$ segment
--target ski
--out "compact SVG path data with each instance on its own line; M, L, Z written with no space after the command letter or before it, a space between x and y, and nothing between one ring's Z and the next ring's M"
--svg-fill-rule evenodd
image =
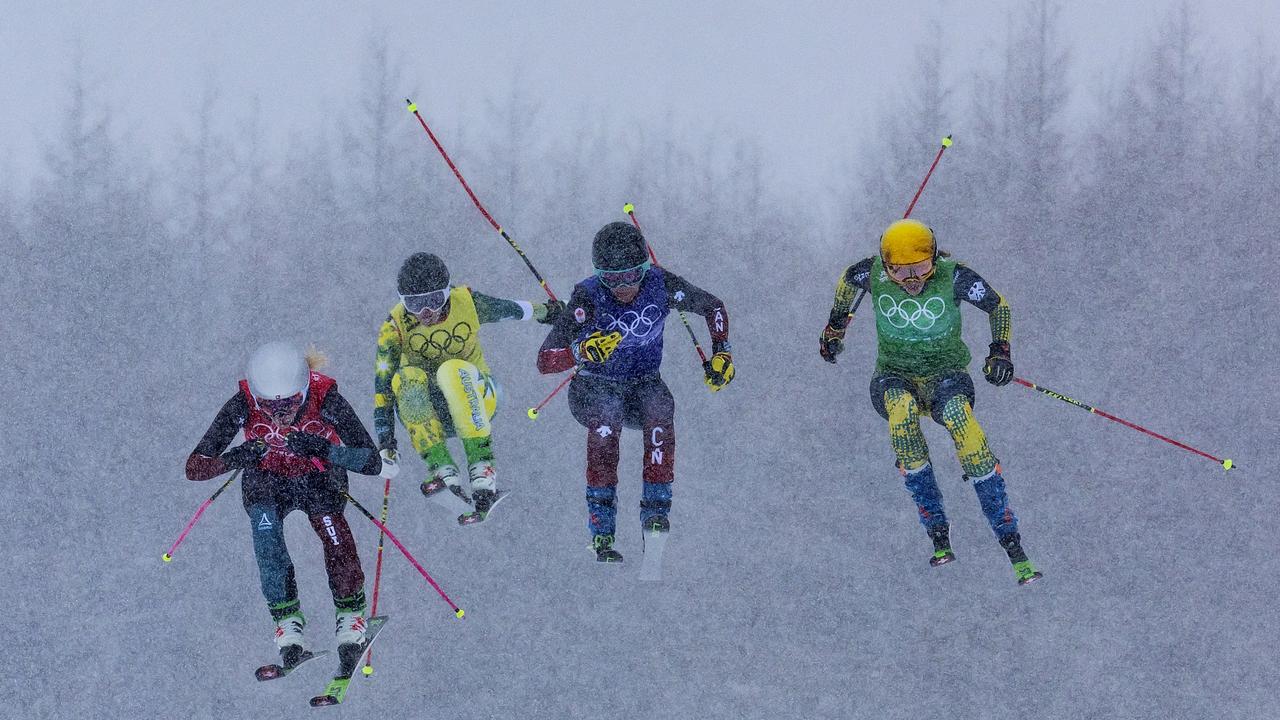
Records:
M643 544L643 555L640 573L640 580L645 581L655 582L662 580L662 562L666 543L669 535L668 531L650 529L642 532Z
M464 495L460 494L460 489L455 493L451 487L447 487L427 495L427 499L442 507L451 514L460 517L471 513L474 508Z
M488 511L482 513L474 510L461 514L457 520L460 525L465 526L474 525L485 521L501 501L510 494L511 490L503 490L497 492L494 500Z
M322 694L312 697L308 703L313 707L322 707L340 704L344 700L352 677L360 659L373 643L382 628L388 620L388 616L376 616L369 618L364 643L339 646L339 672L328 683Z
M289 674L302 664L316 658L327 654L326 649L318 652L305 651L292 663L287 662L283 665L274 663L261 666L255 672L255 676L258 681L262 682L281 678Z

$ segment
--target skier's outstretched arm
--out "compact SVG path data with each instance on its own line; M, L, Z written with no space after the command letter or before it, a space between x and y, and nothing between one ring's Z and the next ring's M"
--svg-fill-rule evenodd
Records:
M828 321L820 336L820 356L829 363L835 363L838 355L843 351L843 341L851 316L851 309L858 290L870 292L870 273L875 261L873 257L864 259L847 267L837 283L833 304Z
M992 339L984 366L984 374L988 382L998 386L1007 384L1013 377L1010 342L1011 332L1011 311L1007 301L973 270L961 264L956 267L954 279L955 298L957 302L963 300L988 313Z
M493 323L505 320L533 320L542 324L553 325L563 312L565 305L562 301L557 300L544 303L537 303L520 300L511 300L489 296L472 290L472 297L476 307L478 317L481 324Z
M833 305L829 317L828 326L836 330L844 330L847 326L849 319L849 313L858 290L869 292L870 288L870 272L875 258L866 258L852 265L848 266L837 283Z
M375 364L374 426L379 448L394 451L396 447L395 430L395 410L396 400L392 385L392 378L399 369L401 353L401 335L394 319L390 314L380 329Z
M541 346L536 364L540 373L546 374L557 373L574 367L577 363L571 347L578 334L578 328L584 326L594 315L594 309L586 290L580 284L575 287L568 304L555 320L551 330Z
M188 479L194 481L208 480L233 469L247 466L258 459L265 451L265 446L258 443L245 443L229 451L224 452L244 424L248 411L247 403L243 395L237 391L224 405L186 462L185 471Z
M669 305L681 311L699 314L705 318L711 336L713 353L727 352L729 345L729 319L724 305L717 297L669 271L664 271Z

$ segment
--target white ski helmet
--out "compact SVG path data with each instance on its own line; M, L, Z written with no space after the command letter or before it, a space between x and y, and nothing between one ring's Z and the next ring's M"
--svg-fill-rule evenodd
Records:
M262 345L253 353L248 362L246 376L250 390L256 398L268 400L289 398L300 393L305 393L309 383L309 366L302 352L289 342L275 341Z

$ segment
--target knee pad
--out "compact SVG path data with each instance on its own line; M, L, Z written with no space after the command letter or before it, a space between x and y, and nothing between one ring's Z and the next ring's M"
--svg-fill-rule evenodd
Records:
M937 378L929 391L929 402L931 418L939 425L945 425L945 409L953 400L964 400L971 409L975 405L976 397L972 379L967 372L953 372L944 374Z
M904 378L892 375L875 375L870 382L870 397L873 408L883 419L888 420L889 418L886 406L885 396L887 392L893 389L911 392L912 385Z
M491 419L496 409L496 388L473 364L459 359L450 359L441 364L436 373L436 379L441 392L446 400L454 427L461 439L487 437L491 434Z

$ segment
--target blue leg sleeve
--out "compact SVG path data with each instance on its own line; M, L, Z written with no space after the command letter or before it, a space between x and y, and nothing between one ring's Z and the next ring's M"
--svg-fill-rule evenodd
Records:
M642 525L655 516L665 516L669 514L672 503L672 483L659 483L645 482L643 486L643 492L640 515Z
M588 529L595 535L615 535L616 519L616 488L612 486L606 487L597 487L587 486L586 492L587 506L589 515L588 522Z
M972 479L974 488L980 502L981 508L991 528L998 538L1018 531L1018 521L1009 504L1002 475L996 470L983 477Z
M927 528L947 524L947 519L944 511L942 495L937 485L931 464L926 464L922 467L905 473L904 483L916 504L921 524Z

